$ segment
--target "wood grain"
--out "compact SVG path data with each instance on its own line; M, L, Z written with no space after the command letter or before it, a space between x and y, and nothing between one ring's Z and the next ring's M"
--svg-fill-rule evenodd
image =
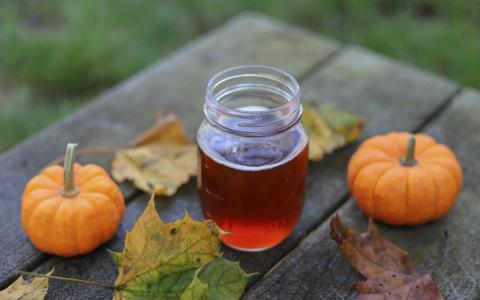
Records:
M364 137L377 133L393 130L415 130L442 106L457 89L455 84L414 69L363 49L354 47L346 50L306 78L301 87L306 101L320 103L332 103L343 109L354 112L369 120ZM224 248L225 256L230 259L240 261L243 268L250 272L264 273L285 256L297 245L302 238L322 222L345 199L347 192L345 181L345 172L348 159L355 147L353 145L328 156L323 162L310 165L306 202L302 217L294 232L285 242L271 250L259 253L244 253ZM194 182L192 181L171 198L158 198L156 203L160 216L167 221L171 221L182 216L186 208L195 218L202 218ZM110 273L98 274L98 268L106 269L112 264L106 253L100 253L93 259L96 263L95 269L77 268L74 273L83 278L112 282L114 277ZM59 274L70 275L71 270L69 265L61 259L53 258L41 267L42 272L54 265ZM138 216L145 207L147 196L142 196L129 203L127 210L133 217ZM48 293L52 297L59 298L71 293L80 293L78 287L55 285L55 290ZM89 288L82 288L82 295L87 292L100 298L109 296L109 291L95 291ZM133 224L134 220L127 216L125 224ZM121 241L115 242L111 247L121 247Z
M480 220L480 206L477 198L480 193L480 162L475 155L480 147L480 120L480 92L468 89L461 93L441 116L426 128L425 132L433 136L439 141L448 145L457 155L464 171L464 188L453 211L446 217L438 221L415 227L399 227L380 225L381 233L404 249L409 252L418 265L433 272L434 278L441 290L445 299L479 299L480 295ZM326 222L308 236L297 248L256 286L250 290L245 299L343 299L355 298L345 288L352 282L362 277L351 267L337 249L336 243L329 238L329 224ZM366 230L367 219L355 205L352 198L338 210L345 224L362 232Z

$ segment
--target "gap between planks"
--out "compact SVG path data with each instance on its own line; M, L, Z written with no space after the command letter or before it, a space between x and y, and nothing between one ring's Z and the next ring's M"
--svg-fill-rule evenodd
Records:
M285 255L262 276L254 277L249 283L245 291L246 292L258 285L262 284L263 279L271 273L295 252L302 242L305 239L317 228L330 218L335 212L349 200L351 196L347 190L340 198L337 204L328 209L312 226L307 229L303 236L303 238L293 245ZM458 94L462 91L462 87L457 87L457 89L448 96L439 107L435 110L420 124L415 128L413 132L420 132L428 125L438 118L451 104ZM313 74L327 65L335 61L340 55L346 47L344 44L340 44L337 49L330 54L324 59L315 64L297 78L300 84L301 83L306 80L312 74ZM51 255L45 254L38 259L27 265L24 269L28 271L34 270L50 259ZM144 193L136 189L130 196L125 199L127 206L139 198L143 196ZM11 284L15 278L0 287L2 289Z
M264 278L273 272L286 260L297 251L303 241L309 237L318 227L323 225L326 222L331 219L335 212L340 208L352 197L348 190L340 198L337 204L333 206L324 213L315 224L308 228L304 234L302 239L297 242L289 251L262 276L254 277L249 283L245 291L245 295L250 290L262 284ZM418 133L422 131L430 124L440 117L451 105L457 96L463 91L463 87L457 85L457 88L449 95L445 98L442 104L429 115L413 130L414 133Z
M318 71L327 65L332 63L343 53L346 48L346 44L339 44L337 48L331 53L322 60L321 60L315 64L310 68L296 78L300 85L304 81L310 77L310 76Z

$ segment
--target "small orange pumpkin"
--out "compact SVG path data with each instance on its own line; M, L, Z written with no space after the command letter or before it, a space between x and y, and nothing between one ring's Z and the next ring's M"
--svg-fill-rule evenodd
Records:
M68 257L88 253L112 238L116 232L124 214L125 206L123 196L119 188L112 180L104 169L99 166L91 164L86 165L74 164L74 160L76 144L68 144L65 156L64 168L56 165L45 168L41 173L30 180L24 190L22 203L21 220L25 232L34 245L43 252Z
M454 205L457 197L462 187L462 170L453 152L446 146L438 143L432 138L423 134L412 135L406 132L395 132L384 135L376 136L366 140L352 157L348 165L348 184L357 204L366 215L389 224L398 225L415 225L438 219L447 214Z

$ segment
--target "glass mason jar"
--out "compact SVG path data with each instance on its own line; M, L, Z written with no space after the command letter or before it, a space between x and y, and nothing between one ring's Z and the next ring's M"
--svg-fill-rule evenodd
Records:
M271 67L259 66L240 66L227 69L217 74L208 82L204 107L205 119L200 126L197 135L199 150L198 187L201 204L205 218L214 220L220 228L230 234L223 236L222 240L227 246L244 251L260 251L271 248L281 242L291 233L299 218L303 207L308 159L307 137L300 120L302 113L300 90L297 82L292 76L281 70Z

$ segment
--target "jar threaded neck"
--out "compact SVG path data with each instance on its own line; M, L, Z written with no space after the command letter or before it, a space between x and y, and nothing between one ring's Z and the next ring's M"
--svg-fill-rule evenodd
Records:
M253 65L235 67L224 70L216 74L208 83L204 108L204 112L207 120L212 126L219 127L223 130L235 134L247 136L269 136L286 130L298 122L302 113L300 90L298 83L291 75L279 69L267 66Z

